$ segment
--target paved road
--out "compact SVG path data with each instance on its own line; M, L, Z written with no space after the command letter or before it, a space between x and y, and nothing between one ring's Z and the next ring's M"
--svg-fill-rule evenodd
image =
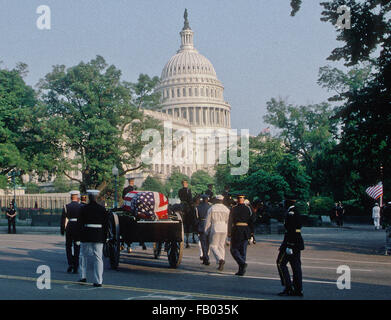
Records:
M303 299L294 297L282 298L275 295L282 290L275 263L282 235L257 235L257 244L248 247L248 271L244 277L234 276L237 267L227 248L226 266L224 272L218 272L213 262L210 266L200 265L198 244L184 250L183 262L178 269L170 269L165 255L155 260L150 246L145 252L139 246L130 254L122 253L118 271L110 270L106 261L103 288L93 288L91 284L83 285L77 284L78 276L66 273L66 262L63 237L55 235L19 234L14 235L0 234L0 299L63 299L82 300L86 299L151 300L188 300L277 299ZM307 248L302 254L305 299L391 299L391 256L383 256L385 235L384 230L376 231L370 226L352 225L342 229L330 228L303 228L303 236ZM338 277L337 268L342 265L347 265L351 271L351 290L338 290L336 283ZM37 288L37 279L40 275L35 272L40 265L48 265L51 271L51 290Z

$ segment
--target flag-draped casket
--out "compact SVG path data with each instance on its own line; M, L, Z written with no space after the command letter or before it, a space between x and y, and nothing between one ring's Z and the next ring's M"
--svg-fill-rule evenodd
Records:
M124 199L124 209L130 212L136 216L140 219L149 220L153 220L168 219L168 199L162 193L150 191L132 191L127 193Z

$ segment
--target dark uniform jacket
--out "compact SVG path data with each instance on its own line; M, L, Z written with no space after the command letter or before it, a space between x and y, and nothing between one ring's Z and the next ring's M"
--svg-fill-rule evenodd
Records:
M73 201L65 205L62 211L61 224L61 234L65 234L63 233L66 232L72 236L76 238L78 238L78 233L80 230L79 221L70 221L70 219L79 219L79 218L81 211L82 205L80 204L76 201ZM65 228L65 225L66 217L68 220L68 222Z
M8 213L10 215L14 215L16 211L14 208L10 209L12 208L8 208L6 211L6 213ZM11 221L15 220L16 216L15 217L11 217L7 216L7 218L10 222Z
M228 226L228 236L230 236L232 241L237 241L246 240L250 239L254 232L254 228L252 216L252 212L250 208L244 204L238 204L231 209ZM237 226L238 223L248 224L247 225Z
M127 193L132 192L130 191L135 191L136 189L136 187L134 186L130 186L131 185L127 186L127 187L123 189L122 198L124 199Z
M211 207L208 203L204 202L197 206L197 216L198 228L198 232L201 233L205 232L205 228L207 215L208 211Z
M204 194L208 195L209 199L212 199L214 195L213 191L212 191L209 189L205 191Z
M181 201L181 202L185 203L189 205L192 205L193 201L192 196L191 189L187 188L181 188L178 192L178 196Z
M290 206L285 215L284 227L286 229L283 242L280 247L280 250L284 250L288 248L295 250L304 250L304 243L303 239L301 235L301 228L302 226L300 214L295 206Z
M80 242L91 242L104 243L106 240L106 236L108 225L108 214L104 207L95 202L91 202L88 204L83 206L81 212L79 219L80 227ZM100 225L100 227L89 227L90 224L96 225Z

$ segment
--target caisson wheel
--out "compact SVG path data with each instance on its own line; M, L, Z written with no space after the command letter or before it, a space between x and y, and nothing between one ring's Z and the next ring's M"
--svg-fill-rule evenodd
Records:
M110 260L110 264L112 269L117 269L119 264L120 254L120 229L118 215L115 213L111 213L109 217L108 226L108 241L106 245L107 247L107 253Z
M181 216L177 213L177 220L179 220L181 224L181 241L172 241L168 243L167 244L167 253L169 264L171 268L177 268L180 264L182 259L184 247L184 233L182 220Z

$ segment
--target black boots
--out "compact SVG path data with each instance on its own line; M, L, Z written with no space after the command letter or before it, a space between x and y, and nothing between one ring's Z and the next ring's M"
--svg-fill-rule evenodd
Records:
M247 265L245 262L244 264L240 265L239 268L238 272L235 275L243 276L244 275L246 271Z
M221 259L220 261L219 259L219 264L217 270L219 271L223 271L224 267L225 261Z

